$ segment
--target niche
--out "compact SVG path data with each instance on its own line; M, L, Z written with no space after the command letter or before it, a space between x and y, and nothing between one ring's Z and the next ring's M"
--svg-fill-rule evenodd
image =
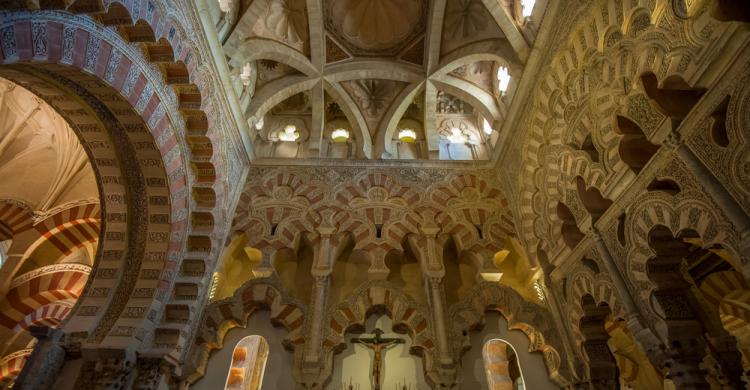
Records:
M165 314L165 322L174 323L187 323L190 318L190 308L186 305L180 305L170 304L166 305Z
M727 131L726 124L727 109L730 97L728 95L712 114L713 122L711 128L711 140L717 145L723 148L728 146L730 142Z
M617 233L617 238L619 243L623 246L625 246L626 242L625 235L625 228L626 214L622 213L618 218Z
M595 274L598 274L600 271L598 264L594 260L584 257L581 261L582 265L590 270Z
M681 191L681 189L677 183L670 179L661 179L655 178L647 187L647 191L661 191L666 193L670 195L675 195Z
M174 298L178 300L197 300L199 293L199 289L197 284L193 283L175 283L174 294Z

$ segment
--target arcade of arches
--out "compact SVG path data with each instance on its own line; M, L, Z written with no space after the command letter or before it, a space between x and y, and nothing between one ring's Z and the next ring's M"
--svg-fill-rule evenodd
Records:
M737 389L750 387L750 3L735 0L0 0L0 389L327 389Z

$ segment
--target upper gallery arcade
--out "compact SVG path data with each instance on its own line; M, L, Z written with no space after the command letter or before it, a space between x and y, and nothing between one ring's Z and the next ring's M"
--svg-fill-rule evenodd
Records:
M738 389L750 384L750 3L737 0L0 0L0 389L224 389L409 390L436 389Z

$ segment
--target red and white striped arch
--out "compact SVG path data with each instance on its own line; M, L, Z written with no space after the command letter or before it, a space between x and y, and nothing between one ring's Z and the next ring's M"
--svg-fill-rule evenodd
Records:
M26 317L16 325L14 331L26 330L31 326L39 326L56 327L69 313L75 304L76 300L74 299L65 299L67 300L58 301L40 307Z
M0 359L0 386L5 386L14 381L22 369L27 357L31 354L32 350L31 348L27 348L12 353Z
M0 200L0 241L4 241L12 238L14 235L29 229L33 226L33 216L32 212L29 208L14 202Z
M34 227L44 239L59 251L60 257L69 255L76 249L82 247L87 243L94 242L98 239L100 231L100 205L92 203L66 209L57 213L34 225Z
M13 329L39 308L55 302L78 298L83 290L90 272L90 267L77 264L56 264L38 269L22 275L14 280L8 293L0 304L0 326L9 329Z
M710 305L717 308L724 327L731 333L736 336L743 336L750 334L750 309L748 309L750 302L750 287L743 277L738 271L731 270L714 273L705 278L699 288Z

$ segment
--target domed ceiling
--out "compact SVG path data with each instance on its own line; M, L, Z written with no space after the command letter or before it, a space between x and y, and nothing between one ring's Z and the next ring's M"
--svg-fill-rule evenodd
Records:
M427 12L427 4L420 0L326 0L325 5L325 26L330 35L346 47L347 51L355 55L368 56L396 56L418 40L422 40L424 35Z
M523 6L529 7L529 1L507 0L261 0L247 1L233 0L229 9L216 18L219 37L222 41L237 92L249 124L255 153L260 158L328 159L485 160L490 159L534 37L535 27L544 11L542 1L534 7L530 17L522 17Z

